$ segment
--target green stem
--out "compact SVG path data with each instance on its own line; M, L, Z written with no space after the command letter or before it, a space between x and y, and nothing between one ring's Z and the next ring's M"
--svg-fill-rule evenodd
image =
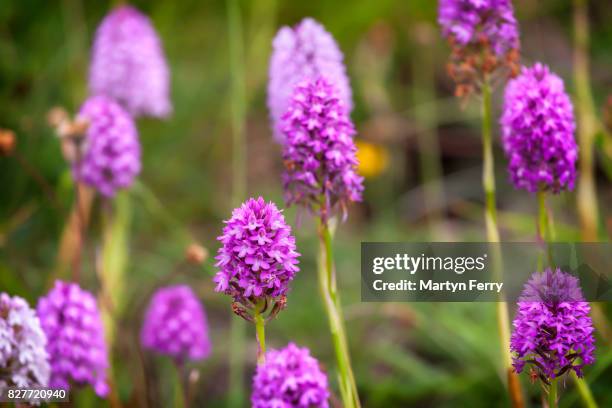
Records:
M245 132L246 102L244 58L243 33L239 5L237 0L228 0L227 5L229 38L230 71L231 81L231 115L232 137L232 160L233 192L232 203L234 207L239 205L242 201L246 193L246 137Z
M427 216L427 221L432 239L439 235L437 226L444 203L443 171L440 156L440 150L437 126L438 122L437 111L438 110L435 86L435 70L434 53L430 52L433 45L433 37L420 35L426 40L420 43L423 58L414 59L413 70L415 77L415 82L421 85L413 88L414 114L418 125L417 140L421 154L419 156L425 207L429 209ZM429 25L421 28L421 30L430 29Z
M483 159L483 187L485 195L485 218L488 242L500 242L499 231L497 225L495 186L494 159L492 141L492 120L491 91L489 83L486 80L482 88L482 125Z
M548 402L549 408L555 408L557 407L557 403L558 395L557 397L558 379L556 378L552 379L551 378L551 382L548 393Z
M597 241L597 226L599 221L596 187L594 175L594 140L597 127L597 122L594 104L590 86L589 48L590 44L589 31L588 0L574 0L574 78L576 90L576 108L578 125L579 159L579 176L577 192L577 201L582 230L582 237L584 241Z
M597 408L598 406L591 392L590 388L588 384L584 379L577 376L575 372L571 369L571 375L575 383L581 397L583 401L585 407L590 408Z
M538 235L540 239L545 242L549 239L548 232L548 219L546 207L546 193L542 191L537 192L538 210Z
M538 209L538 234L541 241L545 246L545 251L549 267L553 267L554 265L552 254L552 250L548 242L554 242L554 228L552 225L552 218L548 211L546 203L546 191L540 191L537 193Z
M503 277L502 266L502 255L499 245L500 237L497 222L495 186L494 160L492 138L492 115L491 90L489 82L485 79L482 89L482 132L483 154L483 170L482 179L485 198L485 219L487 235L487 239L491 246L494 278L500 281ZM524 407L520 383L517 376L512 367L512 359L510 351L510 326L508 308L504 293L500 293L496 308L501 351L507 380L508 391L513 407Z
M240 16L240 8L238 0L227 0L227 20L229 47L231 88L230 93L232 137L232 206L237 207L244 200L246 193L246 138L245 131L246 103L244 71L244 50L242 30L242 22ZM230 340L229 383L230 392L227 403L229 407L239 407L245 405L244 400L245 395L243 382L245 367L244 351L246 343L246 322L241 319L232 318L230 329Z
M345 331L341 305L337 288L333 256L332 238L328 223L319 219L320 257L320 262L318 275L320 292L328 318L337 361L341 395L344 408L360 408L360 403L355 380L351 365L348 343Z
M265 355L266 351L265 338L265 321L259 310L259 305L255 312L255 316L254 316L256 328L256 335L258 343L257 362L258 365L265 363Z
M230 95L231 109L232 144L232 206L237 207L244 200L246 193L246 142L245 127L246 107L243 34L239 4L239 0L227 0L227 18L228 32L229 64L231 83ZM239 407L245 405L245 393L243 380L245 367L246 321L232 317L230 331L229 392L228 407Z
M176 369L177 384L178 392L175 393L175 407L180 408L187 408L188 406L187 386L186 384L187 378L184 363L174 362L174 365Z

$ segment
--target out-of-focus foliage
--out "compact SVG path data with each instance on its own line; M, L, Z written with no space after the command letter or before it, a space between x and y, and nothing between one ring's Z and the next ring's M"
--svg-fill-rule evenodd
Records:
M361 241L483 240L484 232L480 183L480 149L477 100L462 107L452 96L453 85L444 71L448 49L437 33L436 2L428 0L290 1L240 1L245 41L249 194L282 203L280 148L273 142L264 101L271 39L280 25L294 24L307 15L321 21L337 40L345 55L356 106L352 116L363 146L380 147L368 153L376 162L369 170L377 175L366 179L365 203L353 206L336 239L338 271L358 386L365 407L438 406L506 406L493 304L377 304L360 302L359 250ZM150 16L163 41L171 69L174 115L167 121L144 119L137 121L143 147L143 169L138 185L131 191L132 219L123 294L125 312L115 333L118 341L113 352L115 385L120 397L129 404L170 405L174 399L175 373L170 362L146 353L139 359L138 336L143 310L154 287L164 280L190 283L207 308L213 347L212 357L194 366L201 371L193 406L226 406L229 321L233 318L227 298L213 292L211 259L201 268L182 264L183 253L192 236L203 243L213 255L219 247L215 240L231 210L230 84L226 10L224 1L141 1L133 3ZM18 156L0 157L0 290L24 297L32 304L46 291L56 271L56 257L61 233L74 199L73 185L56 137L45 119L50 108L60 105L74 113L85 99L89 52L95 27L112 6L109 2L5 0L0 7L0 127L16 131ZM297 245L303 256L286 308L268 327L268 346L283 347L290 340L309 347L329 372L335 390L334 355L321 305L316 296L316 230L309 217L291 209L284 214L297 231ZM520 26L524 62L543 61L563 77L572 92L572 2L519 0L514 2ZM514 191L509 183L495 129L501 231L505 240L534 240L536 203L528 194ZM608 0L591 1L593 91L597 106L602 106L612 86L612 8ZM442 168L443 201L425 207L418 134L432 129L439 137ZM585 372L600 407L612 405L610 339L598 338L597 363ZM98 286L94 265L101 242L103 204L95 205L83 258L82 285L94 291ZM559 240L580 239L573 192L553 198ZM609 218L612 189L604 173L597 173L602 215ZM249 390L255 357L254 329L249 327L245 385ZM425 52L431 59L432 88L425 93L418 68ZM108 406L88 391L77 394L77 406ZM567 383L562 403L570 407L579 403L572 382ZM538 405L540 389L523 378L531 405ZM51 197L32 176L35 171L53 193ZM424 120L421 111L434 113L433 120ZM609 319L612 313L609 306L603 309ZM493 97L499 107L499 88Z

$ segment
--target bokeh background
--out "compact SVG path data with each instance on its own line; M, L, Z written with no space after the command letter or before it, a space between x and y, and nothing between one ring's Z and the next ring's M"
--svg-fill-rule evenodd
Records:
M338 272L358 386L364 407L473 407L506 406L493 304L393 303L360 303L360 241L478 241L484 239L480 178L481 154L478 100L462 103L452 96L454 86L446 73L447 44L439 37L435 0L284 1L239 1L243 42L244 93L248 194L282 203L280 149L271 136L265 99L268 63L272 37L281 25L292 25L310 15L332 32L344 54L354 94L361 171L366 177L365 201L350 208L348 221L340 226L336 240ZM224 1L133 1L138 8L150 16L163 41L172 74L173 115L168 121L138 120L144 167L138 184L131 192L130 238L123 248L128 259L124 282L127 306L117 321L117 342L113 350L116 389L125 406L171 406L175 401L176 375L170 362L137 349L142 310L153 287L168 282L187 282L195 288L208 312L213 348L212 357L191 367L200 371L193 406L228 406L228 361L233 354L244 361L244 392L247 399L255 361L254 328L246 326L246 344L238 350L230 347L230 299L213 291L211 258L200 268L182 263L186 244L197 239L214 255L223 220L231 214L231 105L232 101L227 6ZM108 2L5 0L0 5L0 126L17 132L17 155L0 158L0 290L23 296L33 305L55 278L70 276L57 264L59 243L74 200L74 187L55 135L45 116L56 105L74 113L87 95L88 60L95 27L114 4ZM291 340L311 348L329 372L335 390L334 355L316 285L316 235L310 216L288 209L285 215L296 231L302 262L285 310L268 327L268 347L281 347ZM513 2L520 25L523 63L542 61L563 77L570 92L574 91L572 53L572 1L518 0ZM612 90L612 6L608 0L589 1L591 32L590 63L596 114L603 119L605 102ZM536 198L514 190L508 180L496 126L495 139L500 227L504 241L534 241ZM600 215L599 237L606 241L612 232L609 139L598 133L595 156ZM600 407L612 406L612 357L610 332L599 330L596 364L585 371ZM104 205L95 204L84 247L82 285L95 292L99 287L94 265L101 243L99 214ZM580 240L575 193L565 193L551 199L560 240ZM75 406L108 406L86 389L76 394ZM571 381L562 392L561 406L577 406L580 401ZM540 389L521 376L531 405L540 404ZM612 318L611 305L602 305L604 323ZM502 89L495 90L494 99L498 113Z

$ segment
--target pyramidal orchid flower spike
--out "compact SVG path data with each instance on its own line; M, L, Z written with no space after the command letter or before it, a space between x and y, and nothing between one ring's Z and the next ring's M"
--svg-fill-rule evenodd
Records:
M594 329L590 315L590 306L584 299L577 278L560 270L547 269L542 273L535 273L526 284L518 303L518 311L513 323L514 329L511 339L511 350L514 354L513 364L517 372L522 372L526 365L530 365L533 378L538 378L547 384L572 370L581 378L583 374L582 368L594 362L595 339L593 335Z
M511 0L439 0L438 21L442 29L442 34L449 42L452 48L452 52L448 67L450 74L457 84L456 95L463 97L480 90L481 82L499 71L514 77L518 70L519 50L520 46L518 29Z
M323 408L329 407L328 400L330 396L327 377L321 369L318 361L310 355L310 351L306 348L301 348L290 342L284 349L268 351L265 363L257 367L253 380L253 389L251 398L252 408L268 408L272 407L295 408L308 408L312 407Z
M91 95L105 95L117 101L134 117L147 116L163 118L169 115L172 110L170 98L170 74L160 39L148 18L132 6L124 5L115 8L104 19L96 31L89 73L89 86Z
M200 302L190 287L186 285L177 285L158 289L153 295L145 314L141 335L142 345L146 348L171 357L180 364L188 360L193 361L204 359L210 354L211 346L209 338L206 314Z
M12 297L5 293L0 293L0 394L4 395L8 387L32 388L37 387L47 387L50 374L50 368L46 348L47 342L46 337L41 327L39 319L34 310L30 308L25 300L17 296Z
M233 300L232 308L235 314L255 324L259 347L257 356L258 364L265 362L265 323L275 317L285 306L290 283L299 269L297 265L299 255L296 250L295 239L281 212L273 202L267 203L261 197L257 199L251 198L233 211L232 216L226 223L222 235L217 238L222 243L216 258L219 271L214 278L216 285L216 291L225 293L231 296Z
M251 198L234 210L230 219L226 221L223 234L217 238L222 243L216 258L219 270L214 278L216 285L216 291L225 293L231 296L234 302L234 311L247 320L252 320L251 311L258 309L260 313L269 310L272 317L284 307L286 295L289 290L289 285L298 271L298 254L296 250L295 239L281 212L273 202L266 203L262 197L255 199Z
M112 100L103 96L96 96L88 99L81 108L77 118L87 122L88 126L83 145L80 160L74 161L73 172L75 178L93 187L102 195L110 198L114 196L118 190L130 187L141 168L141 150L136 127L131 117L122 107Z
M550 71L546 65L538 63L529 68L524 67L518 77L510 81L506 87L503 114L501 118L502 138L505 151L509 161L509 173L516 188L526 190L532 193L539 192L547 192L558 193L564 190L572 190L575 184L578 149L574 136L576 127L571 100L565 91L562 79Z
M281 129L282 116L287 110L295 85L304 79L324 75L337 86L338 96L342 101L348 113L352 108L352 94L343 60L343 55L331 34L319 23L311 18L306 18L294 27L281 27L273 41L273 49L269 65L268 104L274 135L278 142L284 142L285 136Z
M47 351L49 355L51 366L51 374L49 386L54 388L69 389L74 385L81 386L88 385L92 386L97 395L103 397L107 395L109 391L106 374L109 363L102 322L96 300L92 294L82 289L75 283L56 281L54 286L48 294L40 299L37 306L37 312L40 319L42 328L47 337Z
M297 83L291 97L288 108L282 119L282 128L286 141L284 145L283 156L285 168L282 178L287 205L299 204L319 215L322 220L328 220L334 208L340 207L345 215L347 206L350 202L361 201L361 194L363 190L363 178L357 174L356 147L353 140L355 129L349 117L348 112L334 85L324 76Z

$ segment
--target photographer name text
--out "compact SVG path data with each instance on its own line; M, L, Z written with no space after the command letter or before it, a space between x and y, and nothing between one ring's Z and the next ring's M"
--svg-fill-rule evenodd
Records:
M486 268L487 254L474 257L450 257L428 256L424 254L413 256L404 253L389 257L377 257L372 260L372 274L381 275L388 271L403 271L411 276L419 272L453 272L458 276L471 271L481 272ZM391 282L376 278L372 283L372 288L376 291L445 292L453 293L462 292L491 292L500 293L503 289L504 282L482 281L473 278L462 282L447 280L438 281L431 279L420 278L416 280L401 279Z

